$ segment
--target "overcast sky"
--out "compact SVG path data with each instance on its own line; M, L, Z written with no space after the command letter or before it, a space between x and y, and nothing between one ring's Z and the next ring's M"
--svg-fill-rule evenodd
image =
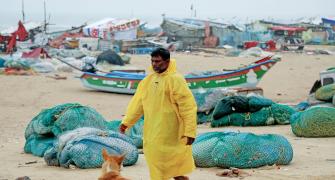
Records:
M278 19L291 19L301 17L326 16L335 16L335 0L164 0L166 1L158 0L46 0L47 12L51 22L60 25L78 25L87 21L91 22L105 17L124 18L138 17L152 24L160 24L163 13L170 17L176 17L187 18L191 16L190 4L193 4L196 10L197 17L202 19L213 18L228 18L237 17L240 19L266 19L270 17ZM18 19L22 19L21 8L21 0L0 0L2 7L0 11L0 22L1 26L7 26L17 24ZM24 0L26 20L39 21L43 20L43 0Z

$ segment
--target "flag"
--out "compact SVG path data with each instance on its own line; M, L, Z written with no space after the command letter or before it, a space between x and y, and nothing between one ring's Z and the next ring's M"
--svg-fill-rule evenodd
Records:
M28 35L28 33L25 28L21 21L19 21L19 25L17 30L16 33L19 39L19 41L23 41L27 39Z

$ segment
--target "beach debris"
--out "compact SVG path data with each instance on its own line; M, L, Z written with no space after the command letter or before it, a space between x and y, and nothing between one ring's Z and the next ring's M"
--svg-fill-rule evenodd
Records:
M71 164L69 165L69 169L77 169L77 167L75 165Z
M228 169L224 169L216 174L217 176L228 177L238 177L242 178L252 175L244 171L237 168L232 167Z
M258 168L260 170L272 170L277 169L278 170L282 168L278 165L276 164L273 165L268 165Z
M50 75L45 77L51 78L57 80L65 80L68 78L66 76L62 76L60 75L56 74L54 75Z
M51 62L44 61L42 62L38 62L34 64L31 65L31 67L35 72L40 73L47 73L54 72L56 70L54 66Z
M31 164L37 163L36 159L35 161L30 161L25 163L26 165Z
M260 48L258 47L254 47L250 48L244 51L239 54L239 57L265 57L274 55L274 54L270 52L264 51Z
M22 176L24 177L19 177L15 179L17 180L32 180L27 176Z
M4 73L6 75L36 75L36 73L34 71L30 70L17 69L11 68L5 68Z

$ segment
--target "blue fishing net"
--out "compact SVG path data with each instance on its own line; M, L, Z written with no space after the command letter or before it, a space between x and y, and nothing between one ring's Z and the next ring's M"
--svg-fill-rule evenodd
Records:
M62 133L66 131L75 129L81 127L93 127L101 129L107 129L105 120L100 114L93 109L76 103L68 103L66 104L62 104L49 109L42 110L39 114L32 119L28 125L25 131L25 135L26 141L24 149L25 153L31 153L34 155L42 157L45 152L49 149L55 139Z
M205 112L198 112L197 115L197 124L201 124L209 122L211 122L212 118L212 111L211 111L207 113Z
M221 132L220 132L210 132L199 135L196 139L193 145L193 156L197 167L219 167L226 168L230 167L243 168L254 168L266 165L271 165L275 164L280 165L286 165L290 163L293 157L293 150L291 144L282 136L274 134L257 135L250 133Z
M25 131L25 136L26 140L30 136L34 134L50 136L57 136L63 132L66 131L75 129L79 127L93 127L101 129L106 129L105 124L105 119L95 110L89 107L84 106L76 103L67 103L65 104L58 105L49 109L42 110L38 115L34 117L28 125Z
M49 149L51 149L53 145L55 138L55 137L46 137L35 135L33 135L28 138L24 147L24 150L26 153L30 153L36 156L43 157L45 152Z
M29 65L28 61L22 60L7 60L4 64L5 67L18 69L29 70L30 68L30 63Z
M292 131L296 136L307 137L334 137L335 135L335 108L329 107L322 107L314 106L304 111L295 113L291 117L291 123Z
M102 149L106 149L110 154L118 155L125 154L125 158L123 162L123 166L128 166L132 165L136 163L138 159L138 151L136 147L133 143L131 139L125 135L112 131L105 131L93 128L79 128L72 131L65 133L59 137L53 148L46 151L44 158L47 164L49 165L66 167L67 169L70 165L74 165L80 168L94 168L101 167L103 162L102 153Z
M128 130L127 130L125 134L132 139L133 143L135 144L137 148L142 148L143 146L143 131L144 121L144 117L141 117L135 124L135 125ZM119 127L121 123L121 120L112 120L114 121L107 122L107 125L108 129L113 131L118 132L119 131Z
M119 131L119 128L121 124L121 120L111 120L113 121L108 121L107 120L106 125L109 131L110 130L117 132Z
M213 115L213 119L215 120L227 115L237 112L254 112L258 111L264 107L268 107L272 105L273 104L272 100L270 100L260 96L249 96L251 97L243 96L227 96L229 97L225 97L219 101L216 105L214 109Z
M214 119L214 117L211 121L211 127L234 126L262 126L266 125L285 124L289 124L290 122L290 117L294 112L295 114L295 110L289 106L280 104L273 103L272 105L268 107L264 107L260 110L255 112L237 113L232 113L224 116L218 119Z

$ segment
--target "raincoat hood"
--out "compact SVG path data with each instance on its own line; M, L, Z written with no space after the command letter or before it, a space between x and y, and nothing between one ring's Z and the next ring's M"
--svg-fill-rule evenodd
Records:
M176 61L175 59L170 59L170 61L168 67L164 72L160 73L155 72L152 67L152 66L149 67L149 71L152 73L156 73L160 75L170 74L171 73L175 73L177 72L177 68Z

